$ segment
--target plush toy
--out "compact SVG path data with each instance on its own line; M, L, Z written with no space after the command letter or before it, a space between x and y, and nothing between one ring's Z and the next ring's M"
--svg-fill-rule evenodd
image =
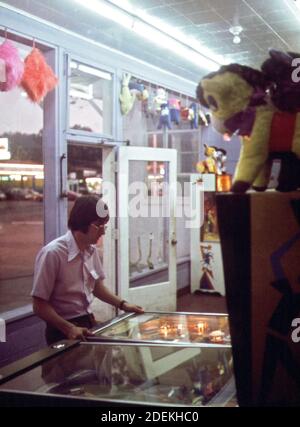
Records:
M137 99L141 101L145 101L148 99L149 95L148 91L145 87L144 84L134 81L129 81L128 87L129 87L130 92L134 91L138 92L136 94Z
M278 180L277 191L289 191L299 188L300 182L300 82L293 81L292 76L295 69L293 65L293 59L300 57L300 54L279 52L274 50L270 50L270 57L261 65L261 71L245 66L234 64L223 66L216 72L211 73L202 79L197 88L197 96L201 104L212 111L212 122L216 129L222 133L239 134L242 138L242 145L239 159L233 181L232 192L244 192L251 186L258 191L263 191L267 188L273 159L281 158L281 169Z
M214 156L215 152L215 147L204 144L204 149L205 147L204 153L206 157L206 159L202 161L199 161L196 165L197 172L202 174L205 173L211 173L216 174L217 170L216 163Z
M198 125L203 126L208 126L208 122L205 114L200 110L198 112Z
M153 104L154 110L158 113L162 112L161 111L161 105L167 103L167 95L165 89L161 88L158 88L156 92L156 96L154 97Z
M131 74L125 72L123 76L121 92L119 96L121 111L122 115L126 115L130 112L132 108L136 98L136 94L135 92L131 92L129 88L129 83L131 78Z
M198 127L198 110L197 105L194 101L189 107L189 118L191 129L197 129Z
M58 79L55 75L51 67L48 65L44 56L40 50L34 47L30 53L25 59L24 73L22 77L21 85L26 92L29 98L34 102L38 103L42 101L47 94L49 92L54 89L58 82Z
M181 107L180 112L180 116L181 120L186 121L188 121L189 120L190 110L188 107Z
M165 103L161 104L161 113L158 126L158 129L166 128L171 129L170 113L168 105L168 103Z
M176 124L179 125L180 117L180 106L181 102L179 99L175 98L169 98L168 102L170 113L170 120Z
M9 40L5 40L0 47L0 58L3 62L4 78L0 80L0 91L8 91L12 89L20 83L24 70L24 64L22 61L16 48Z

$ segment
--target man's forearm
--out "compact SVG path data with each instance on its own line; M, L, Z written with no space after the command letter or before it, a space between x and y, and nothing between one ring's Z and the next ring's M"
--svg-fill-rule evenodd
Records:
M95 283L94 295L101 300L118 308L120 304L122 300L123 299L113 293L104 285L102 281L100 281Z
M46 322L50 324L61 331L63 334L68 335L68 333L73 326L73 324L62 318L53 308L48 302L40 298L33 297L33 310L35 314Z

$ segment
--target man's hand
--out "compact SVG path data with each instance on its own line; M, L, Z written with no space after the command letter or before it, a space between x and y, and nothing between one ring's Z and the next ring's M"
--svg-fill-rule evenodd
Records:
M66 334L67 339L69 339L76 340L74 339L86 340L86 337L89 336L93 336L93 334L88 328L75 326L76 325L72 325Z
M140 314L144 313L144 309L141 307L137 305L131 304L127 302L124 302L122 309L123 311L128 312L134 312Z

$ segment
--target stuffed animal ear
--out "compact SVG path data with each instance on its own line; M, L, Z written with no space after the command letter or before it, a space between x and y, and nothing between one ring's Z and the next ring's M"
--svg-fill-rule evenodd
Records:
M18 51L15 47L9 40L5 40L0 47L0 58L4 63L4 77L0 83L0 91L8 91L20 84L24 70L24 65L19 55Z
M50 91L54 89L58 82L57 78L53 72L50 66L47 64L45 59L41 52L37 48L33 48L30 54L26 57L25 62L25 66L24 73L21 84L24 89L27 93L30 99L34 102L40 102L46 95Z
M269 54L271 57L273 59L279 62L284 63L290 65L290 64L292 60L294 58L287 53L273 49L269 49Z

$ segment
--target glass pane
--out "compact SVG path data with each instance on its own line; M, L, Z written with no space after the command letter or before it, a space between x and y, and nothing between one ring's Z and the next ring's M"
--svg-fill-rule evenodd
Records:
M203 406L224 406L234 399L235 391L231 348L217 347L191 347L131 345L84 344L65 352L49 360L20 376L0 386L0 389L23 390L29 392L62 395L71 398L75 396L86 399L105 399L109 402L135 402L141 404L157 403L166 405Z
M142 341L154 341L179 342L184 344L193 343L205 343L211 345L230 345L230 336L229 331L228 316L221 315L185 314L174 314L146 313L141 315L133 315L103 328L91 339L103 338Z
M108 135L112 135L112 114L113 86L111 73L106 72L80 63L75 61L71 61L71 71L69 95L69 128Z
M43 244L44 240L43 225L43 198L44 170L42 148L43 114L43 106L30 101L24 91L19 87L6 92L0 92L0 230L0 312L11 310L31 303L30 293L31 289L35 256ZM22 58L26 57L30 52L32 48L14 42Z
M129 258L130 287L134 287L149 284L160 283L168 280L169 276L168 268L169 252L168 244L169 222L168 162L129 161L129 168Z
M200 135L201 137L200 131L188 131L186 132L179 132L181 133L170 132L168 136L169 142L169 148L176 148L178 153L177 158L177 173L196 173L196 165L199 159Z
M70 141L68 144L68 192L67 190L68 198L68 216L75 201L79 196L91 194L101 195L102 191L102 149L96 146L85 144L81 144ZM102 256L103 244L102 238L100 238L97 244L101 257Z

